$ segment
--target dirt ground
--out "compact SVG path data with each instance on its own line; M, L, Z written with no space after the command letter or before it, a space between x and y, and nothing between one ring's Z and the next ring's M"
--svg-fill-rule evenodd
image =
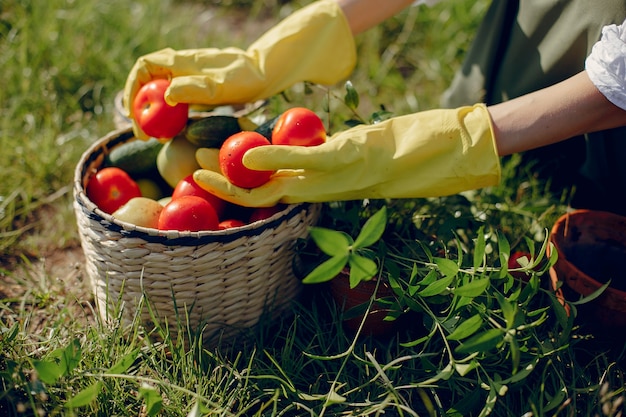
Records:
M0 270L0 298L8 308L0 309L0 321L9 328L15 321L22 321L29 334L42 336L53 321L64 320L80 321L84 325L94 320L93 299L84 267L84 255L81 247L78 245L69 247L56 249L42 257L12 263L12 270Z

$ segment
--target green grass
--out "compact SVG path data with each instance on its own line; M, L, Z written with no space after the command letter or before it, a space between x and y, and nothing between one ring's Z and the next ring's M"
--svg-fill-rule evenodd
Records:
M389 203L389 230L381 247L389 272L411 296L403 300L413 326L391 339L355 338L341 327L341 316L322 286L310 286L292 314L276 321L264 320L237 346L202 347L195 329L180 328L186 339L152 343L141 324L104 323L94 310L88 283L71 257L79 242L73 213L71 183L76 162L88 145L114 128L114 100L137 56L165 47L245 46L290 9L309 2L260 1L196 2L149 0L130 1L4 0L0 2L0 60L4 84L0 91L0 173L0 407L0 415L136 416L141 415L187 416L208 415L231 416L439 415L465 400L469 416L493 408L493 415L612 416L623 410L624 379L621 349L609 349L606 340L591 339L585 330L554 318L551 294L545 290L546 273L534 276L536 286L524 291L519 315L510 320L504 310L517 306L513 290L524 288L500 276L499 254L531 247L540 258L546 230L565 208L566 198L548 194L539 183L512 175L515 158L506 166L502 186L447 198ZM351 79L360 96L359 115L369 115L382 107L398 115L436 107L461 60L489 1L463 1L409 10L357 38L360 62ZM478 274L493 281L489 297L475 296L470 304L450 311L435 298L412 296L422 287L407 278L415 264L418 277L426 276L435 266L424 258L427 252L454 260L465 253L462 269L450 274L460 287ZM461 321L480 310L487 321L507 330L506 343L455 356L476 367L464 374L444 372L451 363L447 342L438 332L421 339L429 325L444 317ZM316 108L329 107L335 130L350 114L341 104L342 85L305 95L295 88L286 95L294 102ZM347 203L338 212L328 205L322 224L356 233L369 212ZM519 382L510 379L515 363L538 365ZM472 269L472 255L482 251L490 269ZM272 102L274 112L285 106L283 99ZM438 243L425 247L415 242L428 243L434 234ZM496 293L509 295L510 299L497 301ZM532 321L550 311L545 322ZM454 328L454 321L442 320L440 324Z

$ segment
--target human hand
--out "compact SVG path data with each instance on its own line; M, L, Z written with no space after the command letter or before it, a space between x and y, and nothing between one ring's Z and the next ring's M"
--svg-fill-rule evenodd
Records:
M489 115L484 104L449 110L434 110L398 117L373 125L361 125L333 135L325 144L312 147L286 146L277 145L252 148L243 157L244 165L253 170L276 170L268 183L253 189L245 189L234 186L217 171L202 168L193 174L198 185L221 198L239 205L253 207L271 206L280 203L321 202L373 198L416 198L448 195L471 189L497 184L500 178L500 165L495 146Z
M165 94L166 101L172 105L181 102L206 105L239 104L249 103L275 95L298 82L307 81L322 84L333 84L347 77L356 64L356 49L350 28L341 10L335 1L323 0L313 3L297 11L264 34L246 50L231 47L222 49L214 48L175 50L168 48L140 57L130 71L124 89L123 104L128 116L132 119L131 108L135 95L142 85L154 78L166 78L172 81ZM133 120L133 127L136 134L142 134Z

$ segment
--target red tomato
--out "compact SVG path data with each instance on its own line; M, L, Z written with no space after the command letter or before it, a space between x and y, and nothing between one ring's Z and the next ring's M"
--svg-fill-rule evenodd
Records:
M252 131L242 131L231 136L224 142L219 151L219 161L222 174L233 184L239 187L248 189L257 187L269 181L273 171L259 171L249 169L243 165L242 158L246 151L254 147L270 145L269 140L259 133Z
M193 174L191 174L179 181L173 191L171 198L173 200L186 195L193 195L206 199L212 206L220 218L225 209L227 202L214 195L200 187L193 179Z
M104 212L111 214L127 202L132 198L141 196L141 192L137 183L123 170L117 167L107 167L98 171L95 175L90 178L86 188L86 193L89 199Z
M531 254L527 252L521 251L516 251L510 255L508 262L508 269L517 269L523 267L517 260L525 256L530 262L531 258ZM514 271L510 272L513 277L526 281L530 278L525 272L521 271Z
M529 262L531 259L531 254L527 252L521 251L517 251L510 255L508 262L508 268L511 269L516 268L520 268L521 266L519 262L518 263L518 259L525 257L526 257Z
M221 221L218 226L218 229L222 230L236 227L240 227L246 225L246 223L241 220L237 219L228 219Z
M188 113L189 105L186 103L179 103L174 106L169 105L165 100L164 94L171 82L164 79L155 79L142 86L137 93L133 102L133 116L135 120L144 133L155 138L172 138L182 131L186 125L188 118Z
M193 231L214 230L218 230L218 226L219 222L218 217L212 205L206 200L200 197L188 195L179 197L175 200L171 200L162 210L158 221L158 229L163 230Z
M322 121L316 113L306 108L296 107L287 110L280 116L275 125L272 132L272 144L279 145L308 146L316 146L322 144L326 141L326 134L324 125Z
M249 220L250 223L257 221L266 219L279 212L285 208L285 205L279 204L274 206L270 207L255 208L251 214Z

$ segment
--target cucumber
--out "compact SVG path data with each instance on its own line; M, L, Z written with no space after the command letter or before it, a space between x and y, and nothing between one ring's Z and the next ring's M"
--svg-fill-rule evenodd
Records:
M254 130L258 133L259 133L271 141L272 132L274 127L279 119L280 115L279 115L270 119L263 123Z
M226 139L232 135L242 130L236 117L225 115L212 115L190 122L186 128L184 134L188 141L199 147L215 148L219 148Z
M105 165L118 167L126 171L132 177L137 177L156 171L156 159L159 152L164 144L153 137L148 140L135 140L127 142L113 148L105 158Z

